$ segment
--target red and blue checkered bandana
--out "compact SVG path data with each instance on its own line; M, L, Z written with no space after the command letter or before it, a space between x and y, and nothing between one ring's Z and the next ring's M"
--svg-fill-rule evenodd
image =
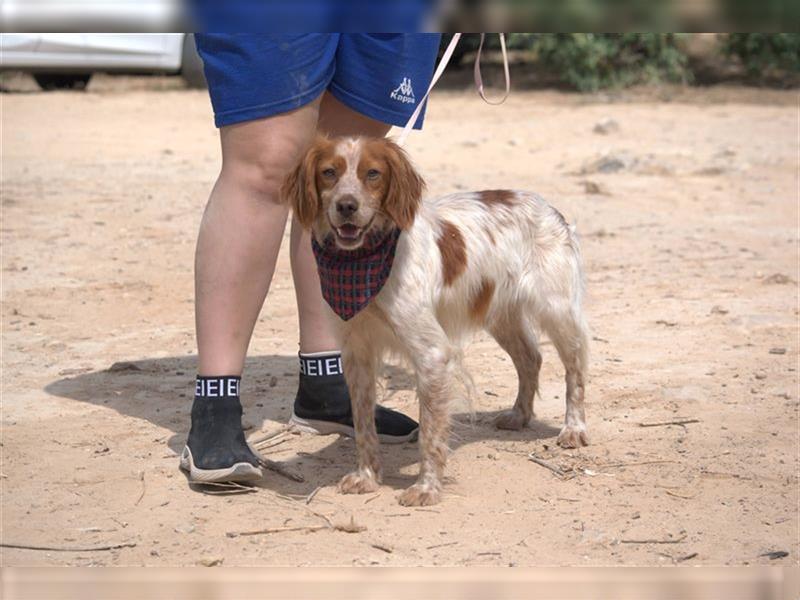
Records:
M323 297L338 316L346 321L353 317L361 310L379 293L389 276L394 259L397 244L401 231L395 228L388 232L377 232L367 237L362 247L351 251L338 248L331 236L321 245L312 238L312 247L317 263Z

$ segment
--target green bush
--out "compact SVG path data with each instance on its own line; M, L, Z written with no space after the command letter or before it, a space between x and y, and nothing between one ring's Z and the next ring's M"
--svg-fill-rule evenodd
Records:
M570 86L582 91L593 91L603 88L628 86L637 83L665 80L672 81L686 81L691 80L687 57L679 45L680 34L555 34L541 33L537 34L511 33L506 36L509 49L530 50L531 56L537 65ZM455 56L456 64L466 52L477 50L479 39L477 34L468 34L463 36ZM494 50L499 49L498 35L490 34L486 36L485 48ZM444 35L442 41L442 51L452 36Z
M724 35L722 41L722 50L726 55L738 57L751 75L765 76L776 75L781 71L800 72L800 34L794 33L734 33L728 35Z
M678 45L679 37L675 34L605 34L578 33L574 34L541 34L534 39L533 49L541 65L555 74L563 81L581 91L594 91L602 88L630 86L637 83L659 81L687 81L691 79L687 56Z

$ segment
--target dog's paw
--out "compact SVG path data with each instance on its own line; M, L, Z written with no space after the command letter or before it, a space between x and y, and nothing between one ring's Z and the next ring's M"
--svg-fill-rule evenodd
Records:
M585 426L581 427L564 426L561 431L557 439L557 444L563 448L577 448L589 445L589 441Z
M528 423L530 419L525 417L522 412L515 409L513 409L500 413L494 420L495 427L499 429L512 430L519 430L525 427Z
M440 490L432 486L424 484L414 484L402 492L398 498L399 503L404 506L424 506L433 505L439 503L441 499L441 494Z
M338 492L345 494L363 494L377 491L379 487L379 483L377 478L370 469L365 470L358 470L345 475L340 481L338 485Z

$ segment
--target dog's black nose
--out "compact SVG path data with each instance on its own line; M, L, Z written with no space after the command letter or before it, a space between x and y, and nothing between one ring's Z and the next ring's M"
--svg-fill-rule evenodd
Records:
M350 216L358 210L358 203L353 196L346 196L336 200L336 209L338 214L345 218Z

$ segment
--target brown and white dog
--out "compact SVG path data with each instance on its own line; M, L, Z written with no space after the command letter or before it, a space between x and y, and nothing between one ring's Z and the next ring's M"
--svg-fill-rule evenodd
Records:
M497 417L495 426L505 429L523 429L533 416L533 401L542 360L537 341L537 327L550 337L566 370L566 418L557 442L564 447L577 447L588 444L584 412L588 335L582 311L583 276L577 238L561 214L537 195L522 191L493 190L422 199L425 185L402 150L390 140L374 138L319 138L286 180L282 192L300 223L310 229L318 242L334 240L344 250L359 248L369 230L400 228L401 233L391 274L379 294L353 318L345 322L331 314L340 329L345 375L351 394L359 467L338 483L342 493L365 493L377 490L381 475L374 415L377 375L383 355L389 351L403 356L415 370L420 408L421 468L417 482L400 494L399 503L412 506L438 503L441 495L443 473L448 452L449 421L448 404L454 392L454 367L462 343L471 332L484 327L510 356L518 372L519 386L514 406Z

